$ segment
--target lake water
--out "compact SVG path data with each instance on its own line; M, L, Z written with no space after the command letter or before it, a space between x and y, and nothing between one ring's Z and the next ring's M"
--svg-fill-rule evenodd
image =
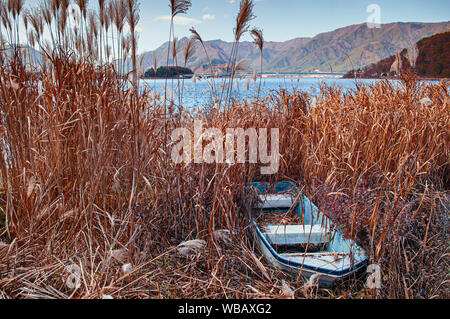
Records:
M304 91L314 95L318 94L321 84L340 86L345 91L355 88L355 79L329 78L291 78L262 78L260 97L263 97L279 89L286 89L291 93L294 89L300 91ZM184 80L183 103L184 107L189 108L196 108L211 105L211 81L214 81L215 88L219 88L223 83L225 79L222 78L218 79L208 79L196 80L188 79ZM232 94L234 98L252 99L258 95L259 79L255 81L252 79L235 79ZM159 93L163 94L166 80L162 79L153 80L150 79L146 80L142 80L142 85L147 88L150 88ZM173 96L178 97L178 80L169 79L167 82L168 94ZM378 80L358 80L358 82L370 84ZM220 98L221 89L218 89L218 94ZM183 81L180 79L180 86L182 86Z

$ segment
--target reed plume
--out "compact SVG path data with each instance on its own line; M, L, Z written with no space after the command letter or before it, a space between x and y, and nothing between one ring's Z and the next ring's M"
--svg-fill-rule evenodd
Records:
M137 66L137 46L136 31L136 27L139 22L140 17L139 14L139 5L137 0L127 0L127 20L130 27L131 39L130 38L132 50L133 80L134 87L137 91L138 87L138 82L139 76Z
M98 9L99 7L98 16L100 24L100 29L99 33L100 39L99 54L100 58L100 62L102 65L103 57L103 52L104 54L103 45L103 34L105 23L106 14L105 13L105 0L98 0Z
M401 54L400 53L398 49L396 51L396 59L392 65L390 71L391 72L395 71L398 77L399 76L401 75L401 70L403 65L402 60Z
M191 8L192 4L190 0L170 0L170 2L169 6L171 10L172 18L180 14L185 14Z
M60 42L59 44L61 48L61 53L69 48L68 47L69 41L67 33L68 13L69 15L68 9L70 4L70 0L61 0L60 3L59 18L58 25L58 29Z
M171 39L175 37L173 34L174 24L174 19L177 15L181 14L185 14L189 10L192 5L191 1L189 0L169 0L169 6L171 10L171 21L169 35L169 41L167 57L167 65L168 67L171 44ZM174 44L174 48L176 47Z
M172 47L171 46L172 50L172 58L175 63L176 57L177 59L178 49L178 38L176 37L173 38Z
M3 25L9 38L10 43L14 42L13 41L12 30L12 25L10 17L8 13L8 8L5 3L1 12L2 16L1 17L2 21L2 25Z
M88 5L89 1L87 0L76 0L76 4L77 4L80 10L81 17L80 18L80 38L77 44L79 54L82 59L84 55L84 44L86 40L86 25L88 10Z
M154 85L156 88L156 74L157 70L158 62L156 55L157 54L153 54L152 57L152 66L153 70L155 73ZM145 57L145 55L141 55L144 57Z
M259 84L257 97L259 100L259 97L261 89L262 80L263 64L263 56L264 42L263 31L259 29L255 28L251 30L251 34L254 40L255 45L259 48L260 52L260 82Z
M51 7L54 14L56 15L56 14L59 10L61 6L62 2L63 1L55 0L48 0L51 1Z
M179 103L178 107L180 108L183 106L181 105L182 97L180 93L181 91L179 76L178 59L179 46L178 43L178 38L176 37L173 38L172 51L172 59L175 65L175 75L177 78L177 86ZM172 90L174 89L173 86L173 77L172 80Z
M96 63L100 57L99 56L99 49L97 45L96 44L99 34L99 22L97 18L97 16L95 12L90 12L88 16L89 26L88 25L87 42L88 50L91 62Z
M194 54L195 52L195 44L196 40L192 38L190 39L189 39L186 45L184 52L184 64L185 68L188 62Z
M415 68L419 54L419 50L417 44L414 44L410 46L407 51L409 64L410 64L411 68Z
M123 64L120 63L120 61L123 61L122 43L121 42L123 38L123 30L125 25L127 14L127 7L124 0L114 0L111 2L112 14L112 18L116 29L117 47L117 58L119 62L118 69L119 74L123 75Z
M96 39L98 37L99 33L99 22L95 13L96 12L91 12L89 15L89 23L90 31Z
M16 47L18 46L20 42L19 29L19 18L22 12L24 4L24 0L8 0L7 9L10 14L14 24L14 28L12 28L11 40L12 44Z
M87 8L89 1L90 0L76 0L76 4L77 4L83 17L86 18L87 14Z
M261 53L263 50L264 44L263 31L259 29L255 28L251 30L251 34L254 40L255 46L256 44L260 51Z
M249 29L249 22L255 18L254 14L253 13L254 5L253 0L241 0L240 5L240 9L238 14L236 18L236 26L234 30L235 37L235 41L239 42L243 34L247 32Z
M8 0L8 7L10 11L12 14L13 19L17 19L20 15L22 11L24 3L24 0Z
M42 36L44 32L44 22L43 18L44 16L42 13L42 9L38 8L39 9L34 9L31 11L27 13L27 19L34 30L32 39L34 40L33 45L35 42L40 46L41 35Z
M110 26L111 31L111 35L112 49L112 53L113 51L112 58L114 62L116 54L116 53L114 41L114 33L115 15L116 11L115 8L116 4L116 0L111 0L107 9L111 27Z
M156 55L153 55L153 67L155 72L156 72L158 63L157 60L157 59Z
M166 66L169 67L169 60L171 44L171 38L175 38L174 33L174 20L177 15L181 14L185 14L191 8L192 4L190 0L169 0L169 5L171 12L171 19L169 33L168 47L167 56ZM164 97L164 117L167 118L167 92L168 74L166 70L165 88ZM167 137L167 124L165 121L164 127L164 131ZM167 138L166 139L166 145L167 143ZM165 151L167 150L165 147Z
M35 48L36 44L36 39L35 32L33 31L29 31L27 35L29 44L32 48Z
M195 44L197 40L194 38L190 38L187 43L184 52L184 68L186 68L189 61L194 54L195 52ZM184 87L184 76L183 78L183 82L181 88L181 99L180 104L183 105Z
M104 21L105 36L106 42L106 59L108 63L109 63L111 55L111 48L109 44L109 30L111 26L111 17L109 14L109 6L105 8Z
M3 13L6 9L6 7L3 1L0 1L0 49L3 49L4 42L3 37Z
M212 66L210 57L203 40L199 33L198 33L194 27L193 27L189 30L192 35L191 37L196 41L200 42L207 58L210 67L210 71L211 73L215 73Z
M204 45L203 41L200 35L195 29L193 26L189 31L191 32L192 36L192 38L198 41L203 45Z
M240 39L241 39L242 35L248 31L250 26L249 24L255 17L253 13L254 4L253 0L241 0L240 5L240 9L236 18L236 25L234 29L235 40L234 41L230 57L229 68L227 65L227 73L231 72L231 76L230 78L228 88L226 84L227 82L225 79L224 87L227 91L225 102L225 108L226 108L231 98L231 92L233 87L233 83L235 71L234 69L236 65ZM224 91L222 89L221 101Z

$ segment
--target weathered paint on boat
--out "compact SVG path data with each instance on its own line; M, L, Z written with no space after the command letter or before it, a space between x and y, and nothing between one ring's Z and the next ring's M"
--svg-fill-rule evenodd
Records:
M364 250L351 240L344 239L339 232L333 232L333 236L330 236L325 248L320 252L304 252L279 254L269 241L273 238L264 233L259 227L254 219L253 221L255 238L261 250L268 262L280 269L297 275L299 274L307 279L314 275L318 276L318 283L320 287L327 288L331 287L336 281L344 279L365 267L367 263L367 257ZM332 233L332 224L330 220L320 212L316 206L303 194L301 194L297 187L291 183L278 183L274 186L268 183L252 183L251 186L255 188L260 195L264 194L271 199L275 198L279 201L286 202L280 198L280 194L291 193L294 199L292 203L298 198L298 206L295 211L300 217L305 227L305 231L311 231L310 238L313 231L322 228L326 234ZM267 205L262 202L259 208L264 212L268 208L277 208L272 205ZM287 212L291 207L284 207Z

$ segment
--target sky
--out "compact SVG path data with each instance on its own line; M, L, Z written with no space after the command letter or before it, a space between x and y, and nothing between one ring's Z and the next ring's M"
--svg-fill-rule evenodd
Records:
M312 37L318 34L354 24L364 23L376 12L367 10L369 5L376 4L380 10L379 15L381 23L402 22L439 22L450 21L450 0L311 0L254 0L255 4L254 11L256 18L251 22L252 26L263 29L265 41L285 41L300 37ZM192 0L192 6L187 15L180 15L175 22L175 35L180 38L190 35L189 28L195 27L205 41L219 39L226 41L232 41L235 18L239 9L239 0ZM140 0L139 46L138 51L143 52L155 49L167 41L169 36L170 16L169 0ZM32 6L39 0L27 0L28 6ZM90 6L95 6L98 0L90 0ZM248 36L242 40L251 39Z

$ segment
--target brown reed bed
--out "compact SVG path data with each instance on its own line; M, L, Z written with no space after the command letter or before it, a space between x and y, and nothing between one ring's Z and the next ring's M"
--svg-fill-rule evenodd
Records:
M103 11L113 13L111 22L105 13L101 21L82 15L81 24L87 27L80 34L52 24L50 30L56 45L45 44L39 33L41 29L38 14L31 31L40 48L52 47L38 73L30 69L18 47L12 55L1 54L0 77L0 298L100 298L106 295L118 298L445 298L448 294L449 133L450 113L447 82L423 84L410 75L398 83L386 81L370 85L357 84L353 91L345 93L338 87L322 87L315 107L310 106L312 97L303 92L288 93L282 90L252 101L234 101L227 97L230 88L221 88L226 107L195 113L182 108L177 99L158 98L148 91L138 91L117 74L125 66L104 62L128 55L120 19L126 17L127 7L123 0L104 4ZM277 181L290 180L298 184L348 236L358 241L368 252L372 262L382 266L382 289L372 292L364 288L364 279L353 278L332 290L321 290L268 266L249 235L248 207L251 200L247 186L251 180ZM179 127L192 128L195 118L224 132L228 128L280 128L281 167L276 175L260 177L258 165L197 164L175 165L171 160L170 132ZM243 1L230 68L237 68L235 58L241 33L249 29L253 1ZM204 239L207 244L199 254L186 258L177 253L176 246L189 239ZM56 0L43 8L48 20L65 18ZM81 271L79 288L74 290L67 284L72 274L67 270L75 264ZM230 230L230 240L220 241L213 234L220 229ZM4 21L18 17L2 6ZM128 8L138 22L138 10L133 0ZM108 44L108 33L117 34L117 42ZM88 48L89 38L93 38L102 45ZM7 30L12 42L17 35L12 27ZM425 105L420 102L425 96L433 101L433 105ZM171 1L173 8L190 1ZM137 73L136 60L132 58L133 70Z
M316 291L265 265L248 235L246 182L263 178L255 165L173 165L164 151L164 111L147 93L137 94L133 90L125 89L112 70L74 61L64 56L54 56L52 67L45 69L38 80L25 71L18 61L1 69L2 152L9 154L1 163L1 207L7 218L2 233L0 289L5 296L25 298L70 297L97 298L105 294L120 298L237 298L282 297L287 291L297 297L333 297L337 291ZM323 87L316 108L308 108L310 97L299 91L290 96L281 90L264 100L235 104L226 111L216 112L204 118L206 124L224 130L228 127L280 127L282 165L279 173L269 180L293 180L301 184L330 217L370 252L372 261L382 265L385 276L383 289L377 292L377 297L446 297L448 194L448 95L445 82L434 86L415 83L413 95L387 81L369 86L358 86L356 90L344 94L336 88ZM188 260L176 254L174 248L182 241L195 238L206 239L208 244L201 255ZM75 292L66 287L67 267L72 262L83 268L83 285ZM186 111L180 115L172 111L167 128L190 127L195 116ZM213 231L226 228L234 232L231 246L223 247L212 238ZM338 293L347 297L372 296L375 292L365 292L358 283ZM427 95L436 103L430 107L421 106L417 101ZM132 263L134 271L126 276L120 271L124 263Z

